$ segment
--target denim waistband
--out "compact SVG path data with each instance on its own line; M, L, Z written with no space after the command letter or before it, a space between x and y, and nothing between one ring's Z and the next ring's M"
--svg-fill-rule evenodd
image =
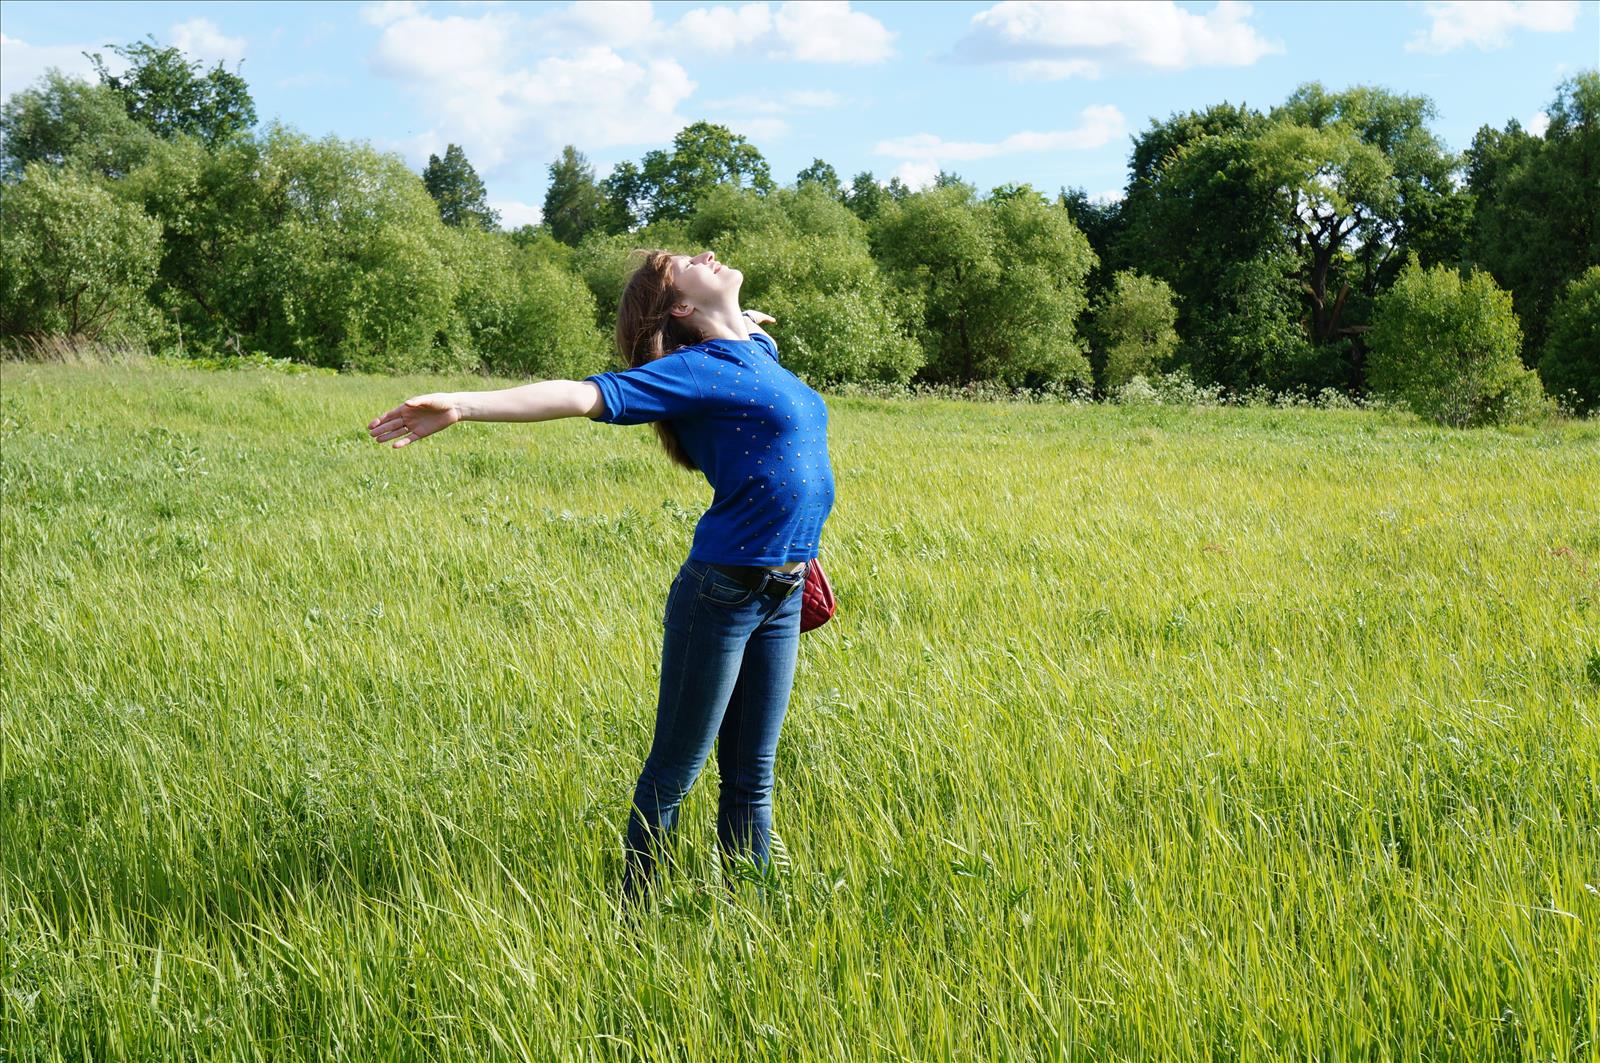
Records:
M741 584L755 590L778 588L786 593L791 592L803 584L810 562L791 573L776 571L764 566L737 566L703 562L696 562L718 571Z

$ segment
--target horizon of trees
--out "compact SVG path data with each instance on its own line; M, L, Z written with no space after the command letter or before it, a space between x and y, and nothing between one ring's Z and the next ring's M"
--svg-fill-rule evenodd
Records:
M210 70L151 40L113 49L128 65L118 76L93 56L98 83L48 74L0 108L0 208L8 231L0 275L0 338L61 334L121 339L192 352L251 351L354 370L480 369L541 375L579 375L612 364L606 339L634 247L716 248L745 271L745 298L782 322L786 364L818 383L866 380L1114 388L1134 375L1176 371L1229 390L1369 392L1371 334L1386 298L1409 270L1452 270L1483 307L1476 274L1506 293L1515 339L1497 322L1492 342L1454 331L1461 365L1490 347L1534 370L1578 412L1600 407L1591 269L1600 264L1600 73L1586 70L1557 85L1545 135L1483 125L1465 153L1450 153L1431 129L1432 101L1370 85L1334 91L1310 82L1267 111L1223 103L1154 120L1132 140L1124 199L1092 203L1081 189L1005 184L984 193L952 172L919 191L864 171L847 180L820 158L780 185L757 147L725 127L701 121L602 178L575 144L551 161L541 224L504 231L466 154L453 142L419 174L362 142L310 138L276 122L259 127L246 82L220 63ZM1416 281L1406 291L1456 292L1444 280Z

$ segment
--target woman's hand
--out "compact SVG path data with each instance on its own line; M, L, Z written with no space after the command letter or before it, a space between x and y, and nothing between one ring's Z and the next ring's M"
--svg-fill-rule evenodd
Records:
M775 323L775 318L760 311L751 309L746 309L741 312L750 320L757 325L771 323Z
M368 431L376 441L381 442L400 437L393 445L395 449L432 434L462 419L462 413L451 393L431 393L414 397L369 422Z

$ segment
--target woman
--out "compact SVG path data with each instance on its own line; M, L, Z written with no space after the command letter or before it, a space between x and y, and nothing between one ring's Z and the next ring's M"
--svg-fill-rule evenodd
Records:
M646 893L660 850L676 821L678 809L715 743L721 780L717 835L727 871L734 857L745 856L762 872L771 864L771 796L775 752L790 693L797 655L802 589L835 495L826 441L827 411L821 396L780 365L776 345L757 325L774 319L738 307L742 275L707 251L693 257L652 250L632 275L621 298L615 341L629 369L590 375L581 381L553 380L498 391L432 394L415 397L368 423L373 438L401 447L461 420L538 421L580 415L614 424L652 423L671 461L704 474L714 490L713 502L697 523L692 546L668 591L653 744L636 784L626 833L623 893L630 900Z

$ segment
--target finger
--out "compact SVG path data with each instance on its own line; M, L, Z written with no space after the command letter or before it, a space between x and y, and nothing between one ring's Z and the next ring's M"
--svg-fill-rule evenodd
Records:
M371 431L374 438L381 440L385 438L392 438L397 431L403 433L408 427L404 419L397 417L386 421Z
M383 432L374 434L374 439L381 443L409 433L410 429L403 424L398 424L390 427Z
M396 448L401 448L421 437L416 435L408 435L407 437L397 441L392 445Z
M385 432L390 431L396 427L405 425L403 419L396 417L387 417L379 423L369 426L369 431L375 436Z

